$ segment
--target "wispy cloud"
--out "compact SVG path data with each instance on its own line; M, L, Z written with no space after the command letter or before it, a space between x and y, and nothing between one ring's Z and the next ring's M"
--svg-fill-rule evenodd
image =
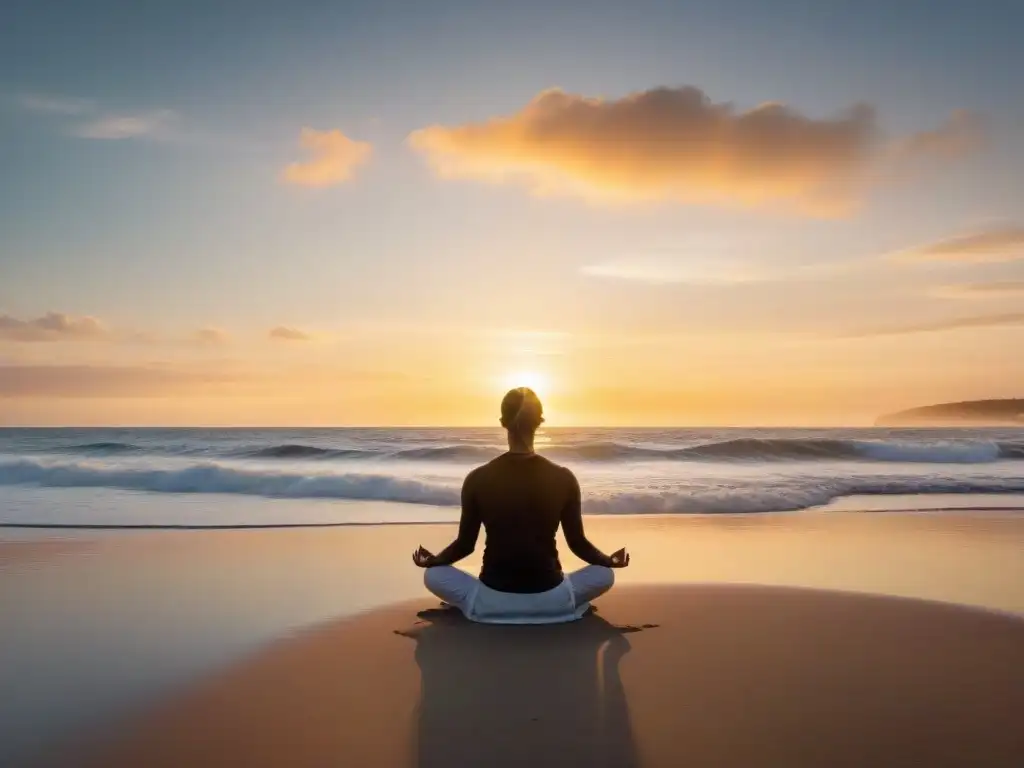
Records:
M943 298L962 299L995 299L1008 296L1024 296L1024 281L994 281L938 286L932 290L932 294Z
M292 327L279 326L272 329L268 332L268 336L272 339L280 341L310 341L314 338L311 334Z
M864 264L856 261L822 261L798 263L782 258L753 258L748 255L759 252L759 243L746 241L741 235L729 235L726 239L718 236L704 237L695 236L673 248L628 254L583 266L580 273L596 278L660 285L735 286L773 282L827 279L862 269Z
M0 365L0 397L45 397L64 398L149 397L179 395L206 389L211 385L230 383L237 378L220 373L178 371L156 366L25 365Z
M954 159L971 153L983 148L987 142L987 132L980 116L967 110L957 110L941 125L935 129L917 133L895 144L894 148L897 154L909 159L936 158Z
M224 345L230 342L230 337L224 330L214 327L206 327L198 330L193 333L191 339L193 342L201 345L215 346Z
M1002 262L1024 258L1024 227L1015 225L1007 225L957 236L903 250L892 254L890 258L897 261L912 262L941 261L966 262Z
M77 316L59 312L48 312L38 317L25 319L6 314L0 314L0 342L23 343L70 342L92 342L97 341L134 347L172 348L193 347L215 347L229 345L232 341L232 335L220 328L212 326L202 327L192 331L181 331L170 333L160 333L138 328L111 327L98 318L91 316ZM314 341L318 336L293 328L280 326L269 331L270 338L291 341Z
M383 370L356 370L332 367L311 367L283 370L227 366L222 363L187 364L85 365L10 363L0 365L0 398L139 398L184 396L221 397L279 397L283 391L293 394L300 391L311 397L333 392L338 385L402 383L410 380L405 374Z
M92 340L107 337L110 331L97 318L89 316L77 317L57 312L50 312L38 318L23 320L6 314L0 315L0 339L18 342L46 342Z
M725 259L696 259L684 256L635 256L601 262L585 266L581 269L582 273L593 277L654 284L731 285L765 281L779 278L764 269L758 269L751 264Z
M842 213L856 205L868 184L887 166L906 156L941 158L976 145L962 136L977 127L963 112L938 129L893 142L884 141L872 106L857 104L832 119L817 119L782 104L770 103L742 112L730 103L715 103L697 87L660 87L616 99L591 98L554 89L541 92L518 112L483 122L451 126L434 125L412 132L408 143L424 154L441 177L474 179L493 182L520 181L539 194L559 193L609 200L668 200L736 206L773 206L826 215Z
M116 140L169 137L178 116L171 110L158 110L149 112L130 114L104 115L72 127L71 134L80 138L99 140Z
M168 139L178 135L179 114L170 109L157 109L134 111L114 111L91 99L33 93L18 95L16 102L24 111L62 121L68 135L78 138L95 140Z
M951 331L966 329L998 328L1005 327L1024 326L1024 312L1018 312L964 317L955 318L927 323L877 328L844 335L844 338L857 338Z
M95 103L89 100L76 98L30 93L17 96L17 103L24 109L28 111L43 114L73 116L89 114L97 109Z
M300 146L313 156L308 160L289 164L282 173L283 181L292 184L313 187L330 187L350 180L356 167L367 162L372 152L371 143L352 140L338 130L328 131L320 131L310 128L303 128L299 140Z

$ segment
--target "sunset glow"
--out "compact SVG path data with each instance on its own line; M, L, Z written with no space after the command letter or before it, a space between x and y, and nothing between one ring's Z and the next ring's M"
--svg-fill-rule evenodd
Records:
M512 373L506 375L503 379L502 387L506 390L518 387L526 387L532 390L542 397L548 393L550 386L548 377L544 374L536 371L523 370Z
M102 7L58 16L27 6L0 34L0 60L12 77L0 87L0 125L7 148L0 211L0 425L352 425L493 424L500 394L514 385L536 388L558 423L580 425L861 425L888 411L947 401L1021 396L1024 338L1024 102L1014 98L1024 57L1015 35L1021 14L869 4L807 12L802 4L735 2L590 7L584 15L532 2L477 7L448 0L399 15L382 5L357 10L299 2L300 11L254 7L233 35L191 35L187 29L220 29L224 18L213 6L189 10L189 26L169 24L162 14ZM117 38L100 40L75 31L105 15L120 18ZM956 39L957 62L934 54Z

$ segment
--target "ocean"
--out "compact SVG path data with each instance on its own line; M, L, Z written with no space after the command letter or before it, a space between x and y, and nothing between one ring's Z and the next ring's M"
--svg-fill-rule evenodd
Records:
M75 429L0 429L0 526L226 527L438 522L457 520L460 484L468 470L503 451L503 432L488 428L385 429L381 428L266 429ZM576 472L584 489L584 512L597 515L758 513L805 510L848 497L938 496L989 494L1024 494L1024 429L643 429L549 428L538 435L537 451Z

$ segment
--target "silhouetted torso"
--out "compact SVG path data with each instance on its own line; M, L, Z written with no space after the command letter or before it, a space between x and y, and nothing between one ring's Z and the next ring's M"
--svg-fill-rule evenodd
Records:
M580 487L571 472L536 454L506 453L470 473L464 486L463 514L470 526L478 520L486 529L486 543L480 580L490 588L504 592L525 593L543 592L556 587L564 577L557 550L555 535L564 516L580 515Z

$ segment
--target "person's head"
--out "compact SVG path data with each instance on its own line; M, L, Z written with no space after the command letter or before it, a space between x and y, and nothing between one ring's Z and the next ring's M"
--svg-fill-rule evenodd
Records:
M501 403L501 424L508 432L510 437L525 441L532 441L535 432L544 421L542 404L534 391L526 387L518 387L509 391L504 397Z

